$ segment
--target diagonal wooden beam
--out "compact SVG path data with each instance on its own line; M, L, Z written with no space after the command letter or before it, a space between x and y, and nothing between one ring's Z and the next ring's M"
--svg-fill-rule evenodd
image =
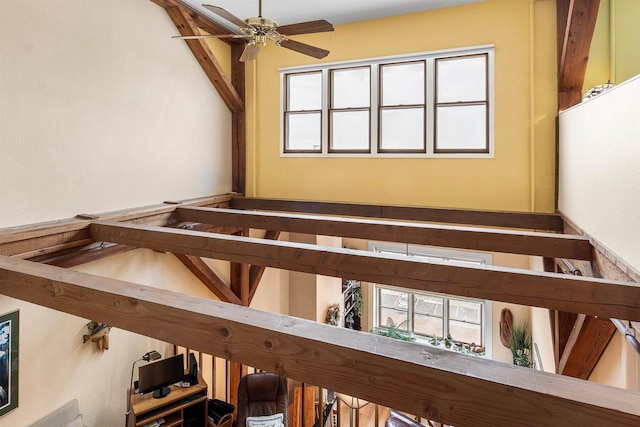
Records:
M249 272L249 289L250 293L249 298L249 303L251 302L257 290L266 267L257 265L251 265ZM273 231L267 230L263 238L269 240L278 240L280 235L280 231Z
M359 219L246 211L230 209L216 209L192 207L178 207L175 212L180 220L211 224L333 236L439 246L497 252L587 260L591 260L592 248L589 239L581 236L546 233L439 225Z
M200 257L189 255L179 254L175 254L176 258L182 262L208 289L222 301L237 304L241 304L240 300L223 281Z
M345 393L426 418L458 426L513 426L515 416L519 425L571 425L594 426L608 425L613 419L618 426L637 426L640 421L639 393L454 353L346 329L150 287L16 259L0 257L0 290L1 294L81 317L95 319L116 327L280 374L300 381Z
M577 335L575 340L570 347L568 344L564 352L570 351L567 355L561 359L559 373L569 376L582 379L588 379L616 331L615 325L607 318L590 316L586 316L581 324L579 329L576 327Z
M246 237L218 235L198 232L100 221L91 225L92 236L98 240L148 248L165 252L180 253L277 268L335 277L347 277L369 282L387 284L422 290L554 309L600 316L636 320L640 320L640 288L639 284L540 272L493 266L463 266L458 264L430 261L402 256L279 241L269 241Z
M201 66L203 70L216 89L227 106L232 113L244 110L244 102L238 94L229 79L225 74L221 66L208 46L205 40L201 39L184 40L185 41ZM176 26L182 36L198 34L197 27L190 15L188 11L181 6L169 7L165 9L167 13Z
M209 34L216 35L226 35L232 33L229 29L210 19L201 13L191 5L180 0L149 0L152 2L164 8L177 7L181 7L187 11L197 27L205 31ZM241 40L230 38L221 38L219 39L229 44L239 44L244 45L245 43Z
M302 213L354 216L415 221L437 222L457 224L514 228L519 228L535 230L562 231L563 223L561 217L556 214L517 212L489 211L437 208L408 206L376 205L314 201L250 198L237 196L232 198L231 207L237 209L297 212Z
M564 29L564 33L558 33L559 40L558 45L563 47L559 57L559 72L558 77L559 89L559 109L562 110L581 102L581 93L587 66L590 48L594 32L599 8L600 0L559 0L556 5L557 10L558 30Z

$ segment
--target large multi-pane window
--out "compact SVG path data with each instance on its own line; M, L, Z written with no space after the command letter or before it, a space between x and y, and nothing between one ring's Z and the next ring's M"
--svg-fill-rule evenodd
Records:
M493 157L492 135L493 51L491 47L472 48L329 64L318 66L289 68L281 70L282 94L282 155L353 156Z
M491 305L488 301L442 294L419 291L383 285L374 285L375 293L373 300L373 323L375 327L382 328L394 327L412 333L420 340L428 340L435 336L439 339L443 339L450 335L455 341L487 347L490 342ZM457 251L411 245L383 243L371 243L371 249L376 252L392 254L400 254L429 260L480 265L491 263L491 256L487 254L462 251Z

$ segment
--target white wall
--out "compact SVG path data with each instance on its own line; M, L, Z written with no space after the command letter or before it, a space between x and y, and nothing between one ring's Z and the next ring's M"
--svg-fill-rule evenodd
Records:
M640 170L638 166L640 162L640 75L590 100L560 113L559 192L559 209L582 230L636 270L640 270L640 214ZM640 358L617 333L589 379L637 391L640 375L639 363Z
M184 42L170 38L177 30L164 10L148 0L1 0L0 6L0 185L3 202L0 208L0 227L70 217L80 213L94 213L231 191L230 114Z
M178 32L163 9L148 0L1 0L0 13L0 228L158 203L165 201L224 193L231 190L230 114L184 42L170 39ZM19 408L0 418L1 426L24 426L73 398L78 398L88 427L110 427L124 424L125 394L133 361L154 347L166 355L171 346L118 329L111 330L109 351L99 351L94 344L81 343L87 320L0 296L0 314L20 309ZM80 267L84 271L211 298L212 294L172 256L149 251L134 251Z
M559 209L572 221L586 233L597 240L636 269L640 271L640 247L637 243L640 239L640 176L640 75L597 97L560 113L559 190Z

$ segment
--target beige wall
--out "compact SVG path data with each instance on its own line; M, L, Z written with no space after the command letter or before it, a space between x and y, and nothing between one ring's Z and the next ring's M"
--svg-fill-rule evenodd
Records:
M507 0L490 0L469 5L337 26L335 32L295 37L299 40L329 49L332 53L321 62L269 44L248 71L248 98L256 106L247 113L250 132L248 139L248 194L254 196L397 204L517 210L553 211L554 191L554 125L556 110L556 74L555 3L551 1ZM279 68L284 67L482 45L495 44L495 159L303 158L279 157Z
M230 114L183 41L170 40L178 32L163 9L147 0L57 0L4 0L0 2L0 200L0 228L71 217L80 213L96 213L231 191L230 154ZM0 314L20 309L20 342L19 407L1 418L0 425L24 426L73 398L78 399L88 427L110 427L124 424L125 394L133 361L152 348L168 355L169 345L115 328L111 331L109 351L99 351L94 343L81 343L87 320L0 296ZM78 270L211 298L212 294L173 257L143 249L85 265ZM213 265L222 276L228 275L228 267Z

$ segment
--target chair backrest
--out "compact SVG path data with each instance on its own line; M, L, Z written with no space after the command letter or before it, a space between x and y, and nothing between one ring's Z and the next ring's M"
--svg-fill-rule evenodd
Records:
M238 389L238 402L237 427L246 427L246 417L273 415L279 413L283 413L283 424L288 427L288 395L287 382L286 378L278 375L266 372L247 375L241 378Z
M233 423L233 416L232 412L227 414L223 415L220 419L217 425L217 427L231 427Z

